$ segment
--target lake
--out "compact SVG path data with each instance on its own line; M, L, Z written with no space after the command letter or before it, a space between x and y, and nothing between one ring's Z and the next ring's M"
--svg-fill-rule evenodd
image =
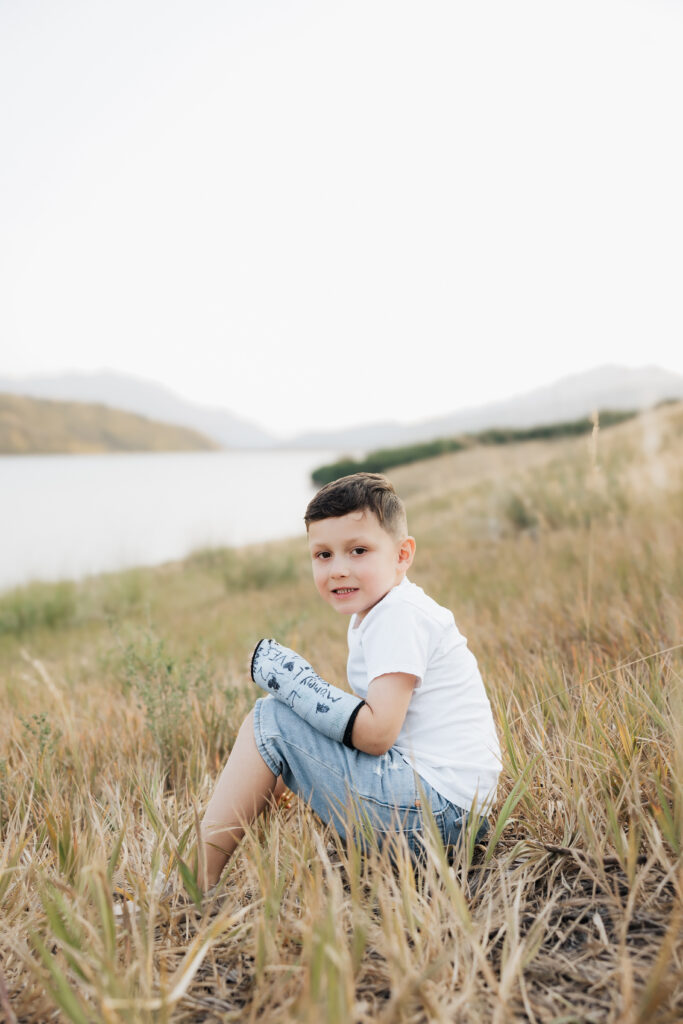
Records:
M69 455L0 457L0 590L35 580L75 579L94 573L174 560L205 546L233 546L302 534L304 509L315 489L310 480L311 469L338 457L334 451L253 451L230 452Z

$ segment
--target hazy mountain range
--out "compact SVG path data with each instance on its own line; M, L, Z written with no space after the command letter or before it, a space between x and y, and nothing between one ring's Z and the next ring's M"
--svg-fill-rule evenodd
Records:
M652 366L630 368L614 365L605 365L584 373L565 377L552 384L500 401L458 410L449 415L413 423L387 422L366 424L342 430L310 432L284 442L274 438L257 425L235 416L227 410L186 401L164 386L151 381L109 371L0 379L0 391L52 399L99 403L198 431L222 446L232 448L292 447L322 448L353 451L398 445L497 426L523 427L578 418L600 408L620 409L645 408L665 399L683 399L683 376Z
M593 370L562 378L554 383L501 401L460 409L448 415L413 423L390 422L370 424L344 431L308 433L295 439L298 445L345 449L364 449L395 446L497 427L521 428L576 419L590 414L597 409L645 409L663 399L683 399L683 376L652 366L630 368L614 365L604 365Z

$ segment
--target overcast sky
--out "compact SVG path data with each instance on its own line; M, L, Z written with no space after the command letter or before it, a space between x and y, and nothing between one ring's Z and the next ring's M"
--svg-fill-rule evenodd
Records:
M224 406L282 435L313 427L333 427L386 418L412 420L511 395L605 362L658 364L683 373L683 4L677 0L451 0L447 2L384 0L111 0L3 0L0 6L0 375L107 367L159 380L188 398Z

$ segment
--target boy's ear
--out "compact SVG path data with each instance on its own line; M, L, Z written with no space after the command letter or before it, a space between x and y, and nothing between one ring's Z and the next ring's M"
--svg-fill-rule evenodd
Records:
M416 548L416 544L415 540L412 536L408 536L403 540L399 549L398 556L399 566L407 570L412 564L414 557Z

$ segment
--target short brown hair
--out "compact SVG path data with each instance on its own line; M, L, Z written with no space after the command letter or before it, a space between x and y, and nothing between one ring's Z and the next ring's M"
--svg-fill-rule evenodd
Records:
M311 522L340 517L356 511L370 510L374 513L384 530L394 535L407 532L407 520L403 503L396 493L392 484L385 476L375 473L358 473L335 480L323 486L311 500L306 510L304 518L307 530Z

